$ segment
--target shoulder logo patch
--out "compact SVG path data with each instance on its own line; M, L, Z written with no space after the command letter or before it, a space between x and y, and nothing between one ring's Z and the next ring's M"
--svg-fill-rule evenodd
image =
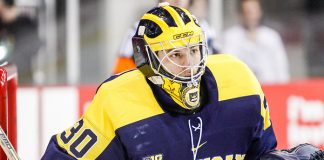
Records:
M163 155L161 154L158 154L149 156L143 158L143 160L163 160Z

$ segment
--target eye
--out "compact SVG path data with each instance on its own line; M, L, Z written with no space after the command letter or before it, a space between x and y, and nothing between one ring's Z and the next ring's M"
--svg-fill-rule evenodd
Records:
M180 58L181 56L181 54L177 52L176 52L172 54L168 57L173 58Z
M193 54L195 54L199 53L199 48L198 47L194 47L190 49L190 53Z

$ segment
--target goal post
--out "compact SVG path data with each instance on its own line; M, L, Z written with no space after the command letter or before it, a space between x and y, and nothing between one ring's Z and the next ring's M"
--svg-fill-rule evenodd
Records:
M17 116L16 106L17 84L17 69L15 65L6 63L0 65L0 125L4 131L11 143L14 148L17 149L17 119L16 114ZM6 155L2 149L0 149L0 160L6 160L7 156Z

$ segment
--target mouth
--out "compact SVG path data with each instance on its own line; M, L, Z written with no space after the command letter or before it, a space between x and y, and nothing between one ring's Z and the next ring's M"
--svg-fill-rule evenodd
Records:
M183 73L179 76L186 77L191 77L191 73L190 72L188 73Z
M191 76L191 72L189 71L190 72L186 72L182 74L184 77L190 77Z
M186 77L191 77L192 76L192 72L189 70L186 71L182 73L181 72L181 76ZM197 72L197 70L194 70L193 73L194 76Z

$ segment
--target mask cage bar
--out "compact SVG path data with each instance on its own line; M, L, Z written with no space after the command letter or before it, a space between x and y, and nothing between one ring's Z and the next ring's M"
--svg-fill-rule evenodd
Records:
M200 34L198 35L179 39L170 41L168 42L161 42L145 46L146 51L148 58L150 62L150 66L155 73L159 75L167 78L173 81L179 82L182 83L193 83L193 84L197 83L197 80L201 77L205 70L206 62L208 51L207 43L206 43L204 34ZM199 46L199 49L201 56L199 63L196 65L183 66L176 63L170 59L169 55L175 51L181 49L186 49L191 50L191 47L196 47L194 46ZM178 67L185 68L184 70L179 73L175 74L174 74L162 63L165 59L166 58L173 64ZM165 54L163 58L160 60L155 52L154 53L150 45L157 45L158 43L161 47L164 54ZM165 44L168 43L173 47L170 52L166 52L166 50L163 44ZM190 69L191 74L190 77L186 76L179 76ZM175 43L179 43L179 41L186 45L181 47L177 47L176 48ZM191 39L196 38L198 37L198 43L190 43ZM198 70L196 74L192 72L197 68L198 68ZM191 53L186 53L189 54ZM150 56L153 55L155 56Z

